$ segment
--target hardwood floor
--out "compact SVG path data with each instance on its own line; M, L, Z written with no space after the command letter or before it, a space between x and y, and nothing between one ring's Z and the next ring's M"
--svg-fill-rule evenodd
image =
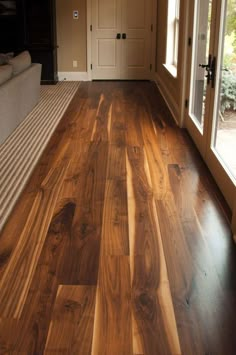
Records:
M229 212L211 176L185 131L176 127L155 85L149 82L108 82L82 83L48 145L21 197L0 236L0 354L38 355L42 354L143 355L232 355L236 353L236 250L229 227Z

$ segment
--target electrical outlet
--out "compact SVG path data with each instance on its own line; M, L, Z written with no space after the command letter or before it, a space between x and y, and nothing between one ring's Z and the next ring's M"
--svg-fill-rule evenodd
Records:
M77 60L73 60L73 66L75 69L78 65L78 64Z

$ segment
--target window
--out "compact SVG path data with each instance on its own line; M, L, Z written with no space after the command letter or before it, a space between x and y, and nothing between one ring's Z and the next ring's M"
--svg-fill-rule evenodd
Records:
M169 0L168 3L168 14L167 35L166 61L165 66L170 71L172 75L176 77L177 75L178 52L179 36L179 16L180 0Z

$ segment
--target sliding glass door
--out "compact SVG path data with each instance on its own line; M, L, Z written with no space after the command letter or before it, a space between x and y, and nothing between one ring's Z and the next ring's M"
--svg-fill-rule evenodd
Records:
M192 2L190 12L192 12L193 23L191 23L189 40L190 44L189 51L189 69L188 82L189 104L186 110L186 125L189 132L216 180L226 199L230 207L234 210L236 171L236 22L235 18L236 12L236 0L196 0Z

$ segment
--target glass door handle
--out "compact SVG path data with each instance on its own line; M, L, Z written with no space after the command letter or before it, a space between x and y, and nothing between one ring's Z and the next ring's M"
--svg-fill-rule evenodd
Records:
M213 58L211 62L210 73L211 86L213 89L215 85L215 81L216 65L216 57L213 57Z
M208 73L204 76L207 78L207 84L209 84L211 79L211 69L209 65L210 64L199 64L199 67L204 68L207 72Z
M204 68L207 72L206 79L207 77L207 84L209 84L211 79L211 73L210 75L211 69L212 57L213 56L209 55L208 60L208 64L199 64L199 67Z
M211 86L213 89L215 84L215 80L216 62L216 57L211 58L213 57L210 54L209 57L208 64L199 64L199 68L200 67L204 68L207 72L206 79L207 77L207 83L208 85L211 81Z
M204 68L207 70L208 68L209 70L209 64L199 64L199 67Z

